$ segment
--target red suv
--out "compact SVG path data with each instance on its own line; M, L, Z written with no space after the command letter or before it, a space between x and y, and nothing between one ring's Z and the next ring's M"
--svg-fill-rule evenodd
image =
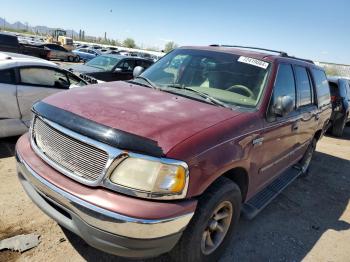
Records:
M142 68L135 68L135 80L106 83L60 93L49 97L33 106L34 116L30 132L19 139L16 147L19 179L31 199L47 214L64 227L77 234L92 246L110 253L126 257L153 257L169 251L176 261L216 261L231 238L242 211L247 217L252 218L275 197L278 193L298 176L307 172L317 142L322 136L331 116L330 91L324 70L309 61L292 57L285 53L262 49L253 52L251 48L222 46L182 47L171 52L141 74Z

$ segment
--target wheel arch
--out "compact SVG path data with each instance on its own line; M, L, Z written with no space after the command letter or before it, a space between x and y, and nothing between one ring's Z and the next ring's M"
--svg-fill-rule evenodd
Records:
M229 179L233 182L237 184L237 185L240 189L242 197L242 202L244 202L246 198L248 190L249 184L249 176L247 170L242 167L236 167L227 171L220 176L218 177L225 177Z

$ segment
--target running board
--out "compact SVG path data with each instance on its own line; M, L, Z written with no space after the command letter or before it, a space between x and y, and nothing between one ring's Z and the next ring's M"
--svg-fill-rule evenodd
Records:
M242 212L245 218L252 219L264 208L276 197L290 184L302 173L300 169L295 167L291 167L291 168L287 170L281 175L277 178L268 186L244 204L242 208Z

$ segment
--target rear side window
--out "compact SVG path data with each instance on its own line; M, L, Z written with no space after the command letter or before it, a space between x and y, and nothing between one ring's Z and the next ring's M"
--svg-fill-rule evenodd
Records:
M285 64L280 64L277 75L274 88L272 99L273 99L272 104L274 104L274 102L278 97L283 96L288 96L292 97L295 106L296 97L295 86L295 82L293 72L291 65Z
M312 72L316 87L316 91L318 98L318 102L319 106L321 106L326 105L330 103L330 88L324 71L317 69L312 69Z
M15 77L14 70L12 69L8 69L10 70L0 70L0 83L9 84L15 84Z
M303 106L307 105L312 104L312 94L310 81L306 68L300 66L296 66L295 69L296 78L297 84L298 104L298 106Z

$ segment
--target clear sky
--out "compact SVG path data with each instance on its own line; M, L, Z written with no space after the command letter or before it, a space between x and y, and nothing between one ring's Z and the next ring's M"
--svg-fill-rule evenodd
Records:
M322 61L350 64L350 0L335 0L331 1L319 0L244 0L179 0L175 1L157 0L126 0L122 1L104 0L62 0L58 1L30 0L0 0L0 16L12 23L18 21L27 22L31 25L43 25L77 30L84 29L87 35L102 36L107 32L107 37L122 40L128 37L134 38L138 45L163 47L166 42L171 40L180 45L205 45L215 43L256 46L286 51L292 55Z

